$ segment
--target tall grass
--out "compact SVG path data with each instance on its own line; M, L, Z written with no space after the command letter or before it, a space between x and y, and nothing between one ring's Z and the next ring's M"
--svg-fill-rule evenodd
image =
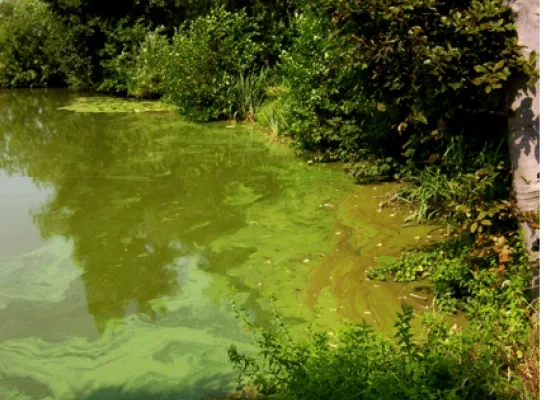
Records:
M441 164L427 166L409 173L402 184L387 202L391 204L400 203L410 206L414 212L406 219L419 223L429 223L435 220L444 220L452 216L456 206L471 198L482 198L483 200L501 198L508 198L507 183L508 171L505 167L506 156L503 147L506 143L502 142L495 146L485 146L482 151L475 155L473 162L469 163L469 156L465 152L465 143L462 136L452 137L450 143L441 158Z
M453 214L454 210L451 206L460 203L472 193L486 193L494 188L497 175L492 168L485 169L481 173L459 173L454 176L448 176L441 167L430 167L422 170L416 175L407 179L402 186L397 189L393 196L389 199L388 203L404 203L414 210L406 220L418 223L427 223L449 217Z
M257 110L263 103L266 97L266 87L270 73L268 69L263 68L256 73L252 73L245 76L242 74L235 80L235 84L229 89L228 96L231 100L231 114L234 119L238 119L254 121Z
M265 128L274 136L278 136L282 128L286 123L285 119L282 112L280 100L271 101L265 102L258 112L256 118L259 124Z

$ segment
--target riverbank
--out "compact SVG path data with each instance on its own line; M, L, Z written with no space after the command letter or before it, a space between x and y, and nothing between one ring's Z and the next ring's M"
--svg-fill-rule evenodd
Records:
M321 314L314 326L303 335L281 322L270 331L256 330L257 342L264 353L263 358L254 358L248 354L232 353L231 360L241 373L240 379L254 389L233 398L253 399L262 398L264 393L276 393L271 398L294 399L354 399L349 393L361 393L361 399L384 398L423 399L424 393L448 395L454 390L458 392L455 398L468 399L539 399L539 303L527 301L529 270L524 258L513 250L514 258L504 258L505 262L514 261L511 280L502 281L504 266L488 269L489 277L480 274L476 266L469 263L468 255L476 255L458 230L449 234L442 229L414 225L415 235L390 235L390 222L395 221L402 225L408 214L415 216L415 207L409 212L379 207L380 198L370 195L370 191L384 194L396 188L390 185L360 186L361 194L352 193L339 202L335 233L339 238L332 246L333 252L310 274L309 303L344 316L334 330L329 330ZM402 301L389 314L397 314L397 321L389 326L381 312L388 308L384 299L395 295ZM382 262L393 262L401 252L382 252L391 239L397 240L406 254L389 267L382 267ZM314 300L314 293L333 293L338 303ZM471 313L470 322L458 311L458 318L445 316L466 307ZM370 216L373 212L384 215L380 227L370 223ZM373 332L358 324L361 320L372 326ZM435 297L443 286L445 291L440 298ZM462 287L462 294L452 291L454 287ZM371 275L366 265L377 268ZM384 235L374 236L378 227ZM366 241L371 235L378 243ZM364 376L352 373L360 369ZM382 277L371 281L367 276ZM433 297L437 304L427 304ZM437 386L439 381L452 383ZM363 208L360 200L368 200ZM437 314L423 311L439 310ZM405 308L410 302L414 309Z

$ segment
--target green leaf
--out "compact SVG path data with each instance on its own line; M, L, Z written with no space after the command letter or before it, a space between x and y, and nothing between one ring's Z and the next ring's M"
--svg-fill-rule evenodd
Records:
M463 85L459 82L455 83L450 83L448 84L451 88L455 90L459 89L459 88Z
M486 219L485 219L481 221L481 224L484 225L491 226L492 224L490 220Z
M422 113L419 112L414 114L414 119L425 124L428 124L428 120L427 119L423 113Z
M474 222L471 226L470 231L472 232L470 233L475 233L476 229L477 231L478 226L477 222Z
M501 60L495 64L492 69L493 73L494 72L498 70L504 66L505 62L504 60Z
M529 59L530 64L534 67L536 66L537 56L536 51L533 50L530 54Z

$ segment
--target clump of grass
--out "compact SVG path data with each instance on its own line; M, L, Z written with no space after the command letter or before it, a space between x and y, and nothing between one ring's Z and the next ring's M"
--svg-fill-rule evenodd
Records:
M497 145L486 144L477 154L472 153L472 157L465 153L465 138L462 134L451 138L450 143L445 152L437 159L438 163L427 165L423 168L408 167L403 175L402 183L385 203L390 205L399 204L410 206L413 210L412 214L406 219L419 223L429 223L433 221L446 221L457 213L456 206L476 200L485 202L497 199L508 199L509 172L505 165L508 160L503 151L503 142Z
M282 86L273 86L267 88L266 91L267 98L259 109L256 118L257 122L269 132L273 137L277 138L280 134L283 127L286 126L286 121L283 110L282 104L282 95L286 92L286 88Z
M279 100L275 100L266 103L261 107L256 116L256 120L275 137L279 136L281 130L283 126L286 122L282 114L281 104Z
M447 220L455 214L457 205L465 204L469 199L475 199L479 198L487 201L498 197L498 191L507 191L506 178L508 174L502 162L495 166L489 165L471 172L461 171L451 175L441 166L430 166L404 179L402 183L385 203L385 205L404 204L414 210L406 220L418 223L429 223L433 221Z
M241 74L236 80L234 85L231 88L228 97L232 98L231 110L231 114L243 120L254 122L256 113L258 109L262 104L266 97L266 85L270 74L267 69L261 69L259 72L250 74L245 76Z
M540 357L540 326L538 305L535 307L531 306L527 308L530 312L528 336L527 341L523 347L520 342L512 344L511 351L511 359L516 361L514 368L515 374L521 378L523 382L525 390L529 397L539 396L540 376L540 367L539 363Z

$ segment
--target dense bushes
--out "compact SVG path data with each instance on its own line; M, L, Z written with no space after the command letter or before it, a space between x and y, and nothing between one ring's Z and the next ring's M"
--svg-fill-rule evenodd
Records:
M211 10L209 15L197 19L175 33L167 68L165 85L168 89L166 93L168 100L179 106L183 114L195 120L208 120L232 116L236 110L237 96L231 89L235 86L238 80L257 73L258 57L264 47L255 40L259 28L255 21L242 12L231 13L222 8Z
M287 107L294 111L288 116L287 133L295 137L302 148L319 152L327 158L347 160L375 159L384 161L391 156L391 163L439 163L452 135L463 135L465 139L473 138L478 152L489 138L495 140L501 132L494 132L481 121L494 120L496 115L505 115L505 96L501 86L511 74L530 72L530 67L519 51L515 30L509 9L501 0L475 1L395 1L377 0L368 2L352 1L322 0L305 7L298 21L298 35L291 50L282 57L282 66L286 84L290 90Z
M128 86L135 69L136 60L142 43L149 32L149 27L144 24L141 20L131 23L126 19L122 19L110 30L106 32L106 38L104 47L98 52L102 59L101 63L102 79L97 90L121 94L127 94L128 90Z
M216 0L189 1L179 0L133 0L114 4L101 0L92 1L80 0L44 0L53 14L58 18L70 33L73 49L72 58L85 66L74 70L69 84L94 89L108 90L117 93L125 93L127 89L126 72L129 66L119 62L127 60L130 64L134 57L133 50L137 48L144 36L143 25L152 29L164 26L171 32L187 19L195 18L206 13ZM122 57L121 51L126 52Z
M9 0L0 3L0 87L38 87L50 84L58 84L63 82L62 62L57 55L60 49L66 44L64 28L49 11L43 3L37 0Z
M420 337L416 336L410 326L414 311L409 307L404 307L397 319L395 340L372 331L366 324L350 324L338 334L329 334L310 329L307 339L294 340L282 324L276 330L259 332L256 339L261 351L259 357L238 353L236 348L232 347L229 352L230 360L240 374L239 383L241 388L251 388L268 398L287 400L331 400L454 399L534 399L528 388L536 387L538 360L528 347L506 340L506 335L499 336L499 329L506 329L501 318L474 324L470 329L460 330L455 326L449 327L433 314L426 315L423 321L423 333ZM513 376L505 371L516 371L521 368L531 372L526 379L531 378L534 383L530 384L517 375ZM537 340L538 326L525 334ZM520 355L519 359L511 355L512 350Z
M135 56L133 68L129 71L127 85L128 93L133 96L142 98L151 97L158 97L162 95L164 91L164 83L166 71L166 67L170 50L170 44L166 36L162 34L161 29L157 29L147 33Z
M202 23L220 15L218 10L222 8L227 15L238 15L253 26L253 43L260 46L260 51L255 56L260 66L274 66L282 47L290 41L291 28L288 22L294 6L289 0L268 1L254 0L239 1L227 0L207 0L196 2L192 0L135 0L113 7L101 1L25 0L19 2L10 0L0 3L0 34L2 74L0 85L8 87L57 85L68 85L77 89L94 89L119 94L135 94L141 96L157 95L162 91L159 86L150 87L160 78L151 66L144 67L138 49L143 46L155 46L149 40L158 36L148 36L158 28L170 40L175 33L183 37L183 31L191 25L191 21L201 18ZM137 88L139 79L143 85L142 92ZM241 47L234 42L225 42L224 47L234 44ZM218 34L224 29L231 27L218 27ZM226 56L228 50L218 56ZM134 79L135 67L138 77ZM136 66L140 59L140 66Z

